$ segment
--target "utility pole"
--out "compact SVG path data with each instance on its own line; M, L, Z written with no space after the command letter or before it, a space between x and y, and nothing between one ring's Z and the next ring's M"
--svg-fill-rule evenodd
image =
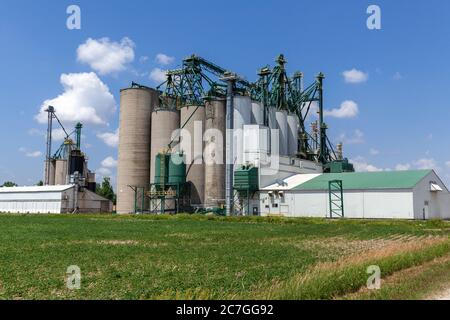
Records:
M227 82L227 94L226 117L226 215L229 216L233 215L234 211L233 205L234 199L234 148L233 144L234 134L234 89L237 78L236 74L227 73L220 79Z
M52 124L54 116L55 110L53 106L50 106L45 110L48 114L48 121L47 134L46 155L46 165L45 180L44 185L49 185L50 183L51 154L52 136Z

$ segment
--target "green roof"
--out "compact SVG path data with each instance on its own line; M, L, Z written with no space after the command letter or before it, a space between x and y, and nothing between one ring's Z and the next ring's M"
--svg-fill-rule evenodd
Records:
M343 190L380 189L409 189L413 188L427 175L433 171L431 170L419 170L415 171L394 171L372 172L343 173L323 174L315 178L292 189L293 190L328 190L329 186L329 181L336 180L343 180Z

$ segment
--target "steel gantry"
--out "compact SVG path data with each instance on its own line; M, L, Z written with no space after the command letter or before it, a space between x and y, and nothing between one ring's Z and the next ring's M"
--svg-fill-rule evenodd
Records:
M283 54L276 59L276 64L272 69L269 65L261 69L258 74L259 78L256 82L250 82L238 76L232 85L233 95L249 95L253 100L261 101L264 106L264 125L269 126L269 108L275 108L279 110L284 110L297 115L299 120L299 127L298 136L299 142L298 157L319 162L325 164L337 160L336 154L327 134L327 126L324 119L323 84L324 77L323 72L319 74L313 83L305 88L303 73L296 71L292 77L288 76L286 69L287 61ZM180 68L167 71L167 80L156 88L162 92L160 99L160 105L165 108L178 109L185 105L200 106L204 105L206 100L213 98L230 98L230 88L227 82L227 75L234 73L196 55L192 55L184 60ZM307 120L311 112L317 112L319 120L317 127L317 132L308 132Z
M227 84L220 79L229 72L223 68L196 55L193 55L183 60L182 68L167 71L167 80L156 88L164 93L161 96L161 106L171 108L179 108L184 105L204 105L207 98L218 97L226 98L227 92ZM234 90L243 94L250 91L253 84L240 78L236 81Z

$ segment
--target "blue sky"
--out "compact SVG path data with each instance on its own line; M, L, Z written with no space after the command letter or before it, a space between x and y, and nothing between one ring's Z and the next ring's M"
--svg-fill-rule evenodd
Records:
M446 138L450 117L448 92L450 87L450 2L444 0L414 1L349 0L345 1L196 1L67 1L43 0L39 1L1 0L0 37L3 43L0 52L0 97L2 113L0 128L2 155L0 159L0 182L10 179L24 186L41 180L45 148L45 125L35 119L43 103L63 95L59 101L74 103L81 99L93 107L84 111L86 125L83 142L90 159L90 167L100 173L115 175L116 147L105 144L105 132L110 143L118 124L119 90L134 81L152 86L157 82L149 76L157 68L163 70L176 67L185 56L195 53L243 75L250 80L256 80L256 70L267 64L273 64L277 55L283 52L288 60L288 71L302 70L306 75L306 82L310 83L319 71L326 73L325 104L327 110L338 109L346 101L359 111L341 118L329 116L330 135L333 142L344 141L346 155L355 162L360 170L419 168L430 167L436 169L446 182L450 182L450 151ZM66 25L66 7L75 3L81 8L82 30L67 30ZM367 7L371 4L379 5L382 13L382 30L370 30L366 27ZM117 50L115 60L106 65L96 63L95 50L99 44L105 50ZM358 70L359 83L347 83L343 71ZM174 57L174 61L157 61L158 54ZM70 128L74 118L67 112L65 124ZM94 97L92 86L103 94ZM64 89L61 80L74 90ZM97 122L89 112L99 117Z

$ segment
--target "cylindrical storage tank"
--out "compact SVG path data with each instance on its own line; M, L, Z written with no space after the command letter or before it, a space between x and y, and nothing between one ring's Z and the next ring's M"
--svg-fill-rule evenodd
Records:
M205 139L206 143L205 148L205 206L216 208L225 203L225 180L226 144L225 140L226 136L226 100L214 100L206 104L206 112Z
M57 161L56 159L55 170L55 185L65 185L68 183L67 179L68 175L68 161L63 159L58 159Z
M184 155L181 154L177 152L170 155L169 168L169 174L168 183L171 184L184 184L186 181L186 161Z
M279 139L279 155L284 156L288 155L288 132L287 115L287 111L282 110L278 110L277 112L276 110L276 120L278 129Z
M269 129L278 129L278 126L276 118L276 108L274 107L269 107L268 110L268 121Z
M297 154L298 150L298 138L299 120L298 116L295 114L290 113L287 117L288 129L288 154L289 156L293 156Z
M203 149L204 145L203 140L203 132L205 124L205 106L187 106L182 108L181 109L181 119L180 123L183 128L180 134L181 139L180 144L180 151L186 156L186 180L190 183L191 205L199 207L202 207L204 203L205 183L205 168L203 158Z
M151 145L150 168L150 180L152 183L155 182L155 164L156 156L160 153L166 150L171 141L174 134L179 134L176 132L180 127L180 114L178 110L175 110L159 108L153 111L151 123L152 123L151 132ZM176 150L176 143L174 143L172 147Z
M147 88L131 88L122 90L121 91L119 137L117 181L117 213L122 214L134 213L135 209L135 193L130 186L143 188L147 192L150 182L150 159L151 137L151 115L153 108L159 104L159 95L158 91Z
M276 119L276 108L274 107L269 107L267 111L268 113L268 121L269 135L270 139L269 144L270 153L273 154L279 154L279 135L275 136L273 130L278 130L278 125Z
M244 164L244 155L243 134L244 126L251 124L252 112L252 105L251 98L246 96L236 96L234 99L234 130L233 153L233 157L234 163L236 168Z
M45 174L43 181L48 183L48 185L55 185L55 175L56 165L56 161L52 159L53 160L50 160L49 172L49 176L47 175L48 165L47 167L48 161L45 161L44 164L45 165L44 172L44 176ZM49 179L48 181L46 180Z
M264 125L264 108L261 102L253 101L252 104L252 111L251 124L262 125Z
M169 180L169 168L170 154L162 153L160 153L156 156L154 164L155 172L154 182L160 184L167 184Z

